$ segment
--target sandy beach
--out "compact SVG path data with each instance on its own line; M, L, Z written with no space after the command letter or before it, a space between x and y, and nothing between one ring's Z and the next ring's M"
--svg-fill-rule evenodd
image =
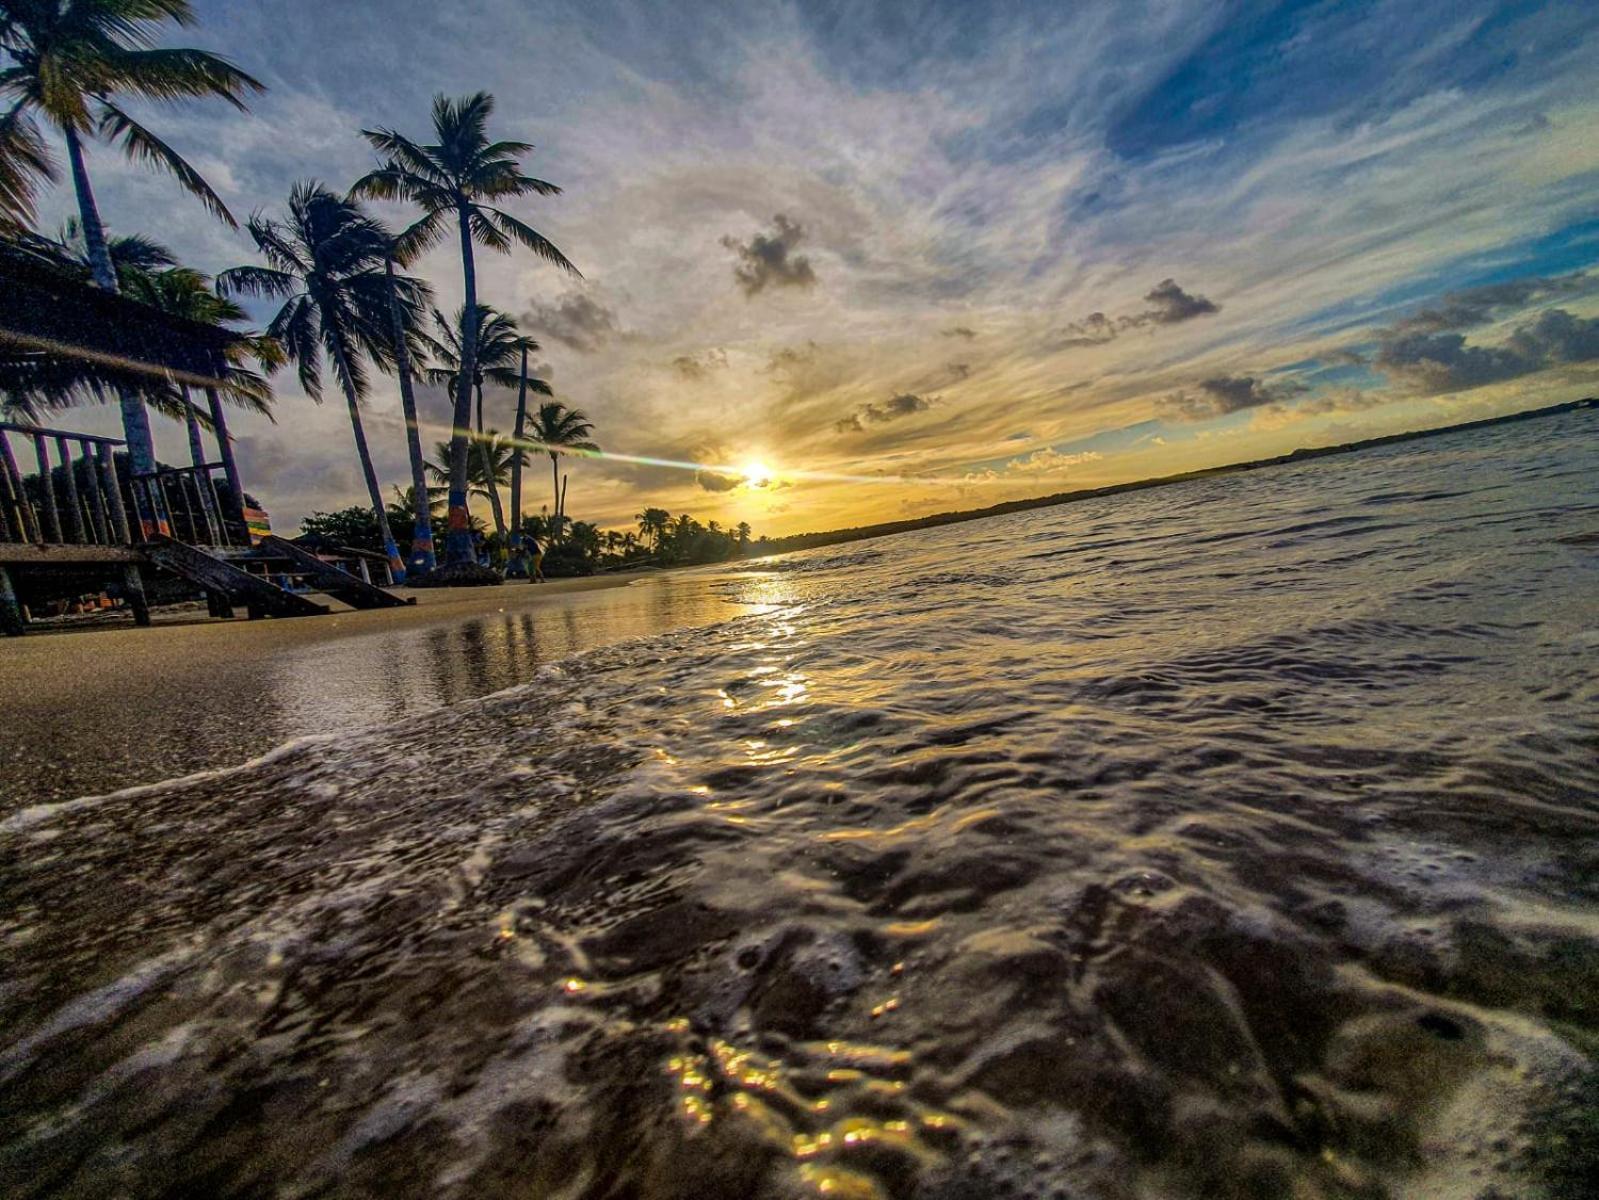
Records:
M297 737L367 727L525 682L546 662L617 641L722 619L739 611L713 594L703 573L634 572L529 585L408 591L418 603L406 609L354 612L337 605L328 616L286 620L216 621L181 610L158 616L155 626L99 625L61 632L40 629L0 646L0 698L9 732L0 755L0 811L122 788L238 763Z

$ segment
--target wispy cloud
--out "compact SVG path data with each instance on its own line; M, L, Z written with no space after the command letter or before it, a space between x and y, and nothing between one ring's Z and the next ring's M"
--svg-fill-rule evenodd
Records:
M912 393L901 393L882 403L866 403L847 416L837 421L834 427L838 432L862 432L869 426L896 421L915 414L925 412L938 403L938 396L924 396Z

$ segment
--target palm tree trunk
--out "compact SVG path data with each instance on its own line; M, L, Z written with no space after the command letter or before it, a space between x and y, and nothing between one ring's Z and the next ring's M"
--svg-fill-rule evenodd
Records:
M413 572L425 573L435 568L436 562L430 514L428 510L426 478L408 346L396 292L392 246L386 256L387 296L403 412L405 420L412 481L413 495L422 498L417 502L409 569Z
M244 516L245 500L239 471L229 435L219 393L215 387L207 387L206 391L208 406L226 479L232 496L232 506L234 510L230 515L242 525L248 525ZM246 540L248 544L248 531L246 527Z
M492 458L484 435L482 383L476 384L477 400L477 444L481 468L497 532L503 544L506 536L506 525Z
M209 470L203 470L206 462L203 438L197 410L186 385L179 385L189 442L192 466L196 468L193 479L199 504L204 517L210 542L214 545L224 544L221 514L215 503L215 494L211 490L211 478Z
M458 210L465 297L457 394L455 398L450 448L446 558L448 564L475 562L475 557L470 530L467 502L468 476L468 436L471 420L472 389L477 351L476 282L468 210L463 204Z
M404 564L391 531L379 484L366 439L357 396L349 381L348 361L343 347L335 343L334 352L340 363L340 374L345 383L345 390L356 448L386 556L389 560L391 573L396 583L403 582L406 574Z
M559 457L556 453L551 452L553 492L551 528L548 532L552 541L558 541L561 529L560 518L560 510L561 494L559 468Z
M508 577L526 578L527 566L523 550L521 504L521 475L523 459L522 444L525 428L528 369L528 350L525 344L521 347L519 393L513 433L513 456L511 466L510 499L511 507L509 548L506 573Z
M156 463L148 413L141 396L130 388L119 386L119 399L130 468L136 519L145 538L170 532L144 494ZM120 290L87 170L80 135L69 123L64 130L76 196L94 283L103 290L115 294Z

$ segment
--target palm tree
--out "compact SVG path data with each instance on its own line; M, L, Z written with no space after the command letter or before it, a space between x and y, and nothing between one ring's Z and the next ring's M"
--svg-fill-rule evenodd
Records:
M105 291L117 292L118 280L86 166L84 140L94 136L118 143L126 157L166 171L225 223L237 226L227 207L194 167L173 148L123 110L116 98L163 102L211 96L221 98L243 111L245 93L264 91L262 84L221 57L197 50L155 47L155 37L167 22L187 27L196 20L189 0L0 0L0 48L13 64L0 71L0 205L8 224L30 216L37 183L54 178L55 170L39 127L40 119L60 132L65 142L94 282ZM123 422L132 471L136 477L154 470L154 451L147 412L138 392L124 388L121 397Z
M667 533L671 519L667 510L652 507L644 510L635 517L641 536L651 539L657 552L661 549L662 543Z
M747 550L752 536L751 526L746 522L739 522L734 531L736 541L741 550Z
M345 394L358 455L374 512L396 580L404 580L404 568L391 530L363 428L360 405L367 388L366 358L382 369L394 369L395 351L389 318L390 285L385 266L389 234L353 203L312 180L295 185L290 195L286 222L253 216L247 228L269 265L232 268L218 277L222 293L281 298L285 301L266 331L282 345L288 360L297 364L299 380L309 396L320 402L324 354ZM429 295L424 283L400 276L393 283L410 328Z
M427 491L418 412L413 385L414 374L410 353L410 340L415 331L407 328L395 271L396 259L408 249L396 238L391 237L386 245L385 262L386 301L390 319L390 337L395 349L396 371L406 429L407 448L412 481L410 491L413 496ZM437 566L432 527L434 505L413 506L411 547L408 559L408 570L414 575L425 575Z
M481 455L475 455L469 464L469 495L489 499L496 496L498 489L507 485L513 462L518 452L512 440L501 435L497 430L489 428L478 442L487 451ZM450 477L449 464L450 441L436 443L435 451L436 459L425 464L428 476L446 485Z
M487 202L531 194L558 195L557 185L523 174L518 161L534 147L518 141L489 142L486 126L495 106L491 95L482 93L460 100L436 95L431 112L436 142L421 145L390 129L362 131L382 157L382 165L354 185L356 194L410 201L423 210L423 215L403 236L409 245L420 248L437 243L453 218L460 238L466 310L478 307L473 244L507 254L517 242L543 259L577 276L577 269L549 240L525 223ZM475 323L463 326L460 376L456 386L452 433L450 501L447 561L472 561L473 552L466 526L467 444L477 346Z
M523 447L526 431L527 395L530 390L547 398L554 394L548 383L529 374L529 355L540 350L539 342L524 334L515 340L515 347L520 357L518 401L512 441L518 451L513 461L510 486L511 506L511 531L506 573L510 577L522 578L529 574L523 548L521 501L522 469L526 462L526 454Z
M554 482L554 504L552 508L559 530L559 522L563 515L559 465L560 456L573 451L596 452L600 449L590 438L593 428L587 417L579 410L569 408L559 401L549 400L540 405L527 432L528 444L535 444L549 455L552 463L552 475Z
M517 374L506 365L517 353L518 334L512 319L486 305L480 305L474 309L460 308L453 322L436 309L431 312L438 337L420 334L419 339L438 364L424 369L420 374L430 383L455 391L460 385L465 343L473 332L468 329L469 313L474 314L476 353L471 383L476 395L476 439L479 449L477 466L468 468L469 480L474 470L480 473L489 471L484 443L483 385L485 378L503 387L517 383ZM506 526L499 496L496 489L488 493L497 531L504 538Z

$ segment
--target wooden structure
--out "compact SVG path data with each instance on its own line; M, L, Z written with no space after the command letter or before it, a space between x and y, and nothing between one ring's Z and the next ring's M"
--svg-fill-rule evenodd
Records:
M145 573L174 575L207 596L213 615L231 616L237 604L255 617L316 615L329 609L270 581L273 564L287 561L290 570L352 607L371 608L405 603L360 578L267 534L263 514L249 507L232 450L221 399L234 333L175 317L124 297L101 291L60 268L9 245L0 248L0 385L26 396L56 377L89 370L103 389L157 377L176 390L184 403L191 462L189 466L137 465L138 454L118 455L121 440L19 423L0 423L0 633L23 633L30 599L111 589L123 596L138 625L149 624ZM202 421L214 430L218 451L214 462L205 455ZM192 394L203 393L209 410L203 418ZM20 460L13 443L29 446Z

